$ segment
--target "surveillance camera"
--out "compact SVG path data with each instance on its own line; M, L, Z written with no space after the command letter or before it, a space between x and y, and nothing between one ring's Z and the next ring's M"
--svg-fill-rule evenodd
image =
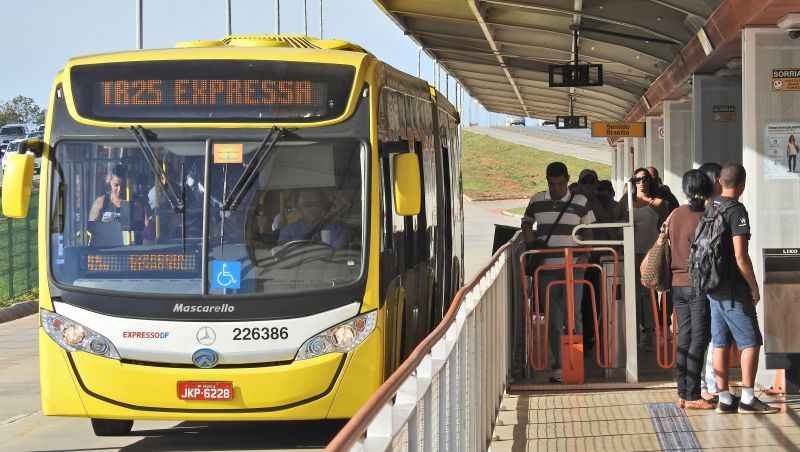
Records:
M778 27L787 31L788 35L791 39L796 39L800 38L800 13L791 13L786 15L777 22Z

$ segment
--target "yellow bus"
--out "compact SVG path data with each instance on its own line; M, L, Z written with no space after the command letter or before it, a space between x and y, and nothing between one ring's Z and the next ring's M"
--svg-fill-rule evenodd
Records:
M175 49L136 51L81 57L70 60L54 80L43 141L26 140L8 160L3 190L3 212L10 217L25 215L31 190L32 151L43 151L40 187L40 366L42 406L45 415L89 417L97 435L127 434L136 419L191 420L309 420L349 418L439 320L463 279L463 238L458 114L454 106L424 81L395 70L355 44L279 34L275 36L230 36L222 40L179 43Z

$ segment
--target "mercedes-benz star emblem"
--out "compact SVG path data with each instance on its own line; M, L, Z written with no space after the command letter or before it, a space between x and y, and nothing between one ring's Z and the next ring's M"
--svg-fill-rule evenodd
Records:
M196 334L196 338L199 344L208 346L213 344L216 339L216 334L214 330L210 327L201 327Z
M193 355L192 360L195 366L199 368L212 368L216 366L218 362L219 358L217 353L213 350L206 348L197 350Z

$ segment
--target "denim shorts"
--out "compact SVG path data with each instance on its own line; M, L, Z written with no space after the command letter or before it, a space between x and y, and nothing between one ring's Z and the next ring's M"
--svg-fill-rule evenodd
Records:
M711 317L710 326L713 346L717 348L724 348L731 344L731 337L735 342L739 350L763 345L763 340L758 323L755 307L750 301L736 301L716 299L709 295Z

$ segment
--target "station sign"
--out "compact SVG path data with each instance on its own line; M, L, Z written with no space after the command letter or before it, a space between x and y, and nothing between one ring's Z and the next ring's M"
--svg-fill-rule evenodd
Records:
M712 105L712 113L713 121L718 122L736 122L736 105Z
M785 68L781 69L772 69L772 86L774 91L800 91L800 68Z
M646 137L646 124L643 122L602 122L596 121L592 123L592 137L610 137L608 138L642 137Z

